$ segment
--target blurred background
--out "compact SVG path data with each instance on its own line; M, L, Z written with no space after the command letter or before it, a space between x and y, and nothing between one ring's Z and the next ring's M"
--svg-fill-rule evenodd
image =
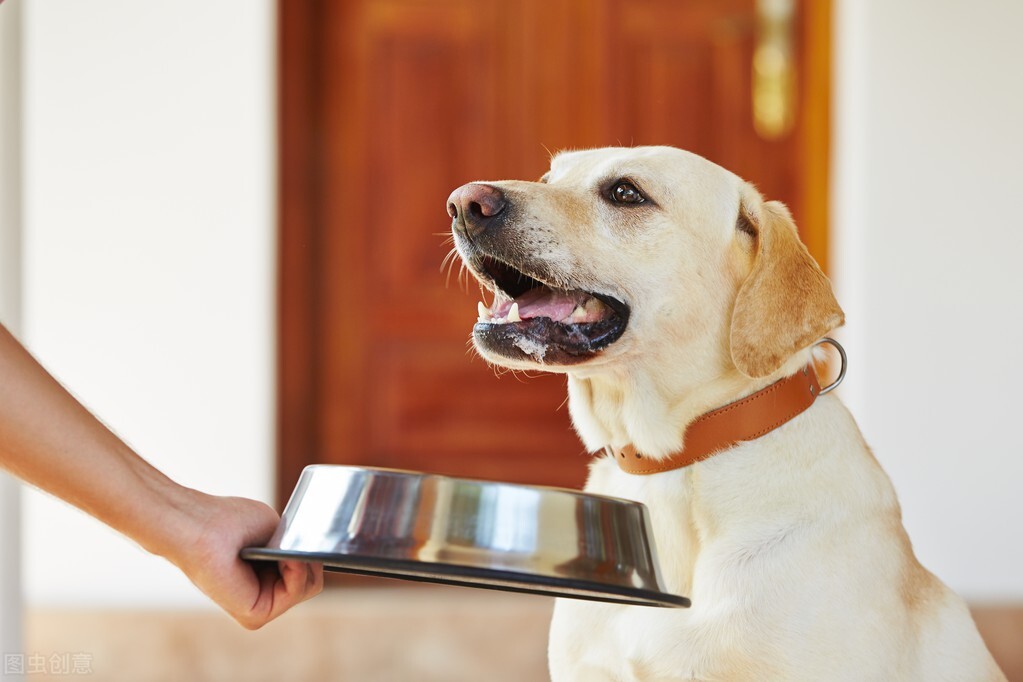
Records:
M209 0L205 2L102 0L7 0L0 4L0 318L69 389L149 460L180 482L209 492L257 497L282 508L302 466L315 462L357 463L535 483L581 486L588 457L570 429L561 378L500 378L465 350L477 293L441 269L448 221L443 204L451 189L473 179L538 178L559 148L666 143L701 153L790 204L809 249L831 275L849 322L840 335L850 355L850 372L840 391L900 494L907 527L921 561L972 603L983 633L1011 679L1023 679L1023 446L1017 432L1023 334L1023 219L1016 205L1023 148L1023 58L1016 47L1023 6L1014 0L631 0ZM520 680L543 679L549 599L475 591L363 582L341 584L256 633L244 632L212 607L175 569L59 501L0 477L0 651L24 656L27 680L86 674L101 680Z

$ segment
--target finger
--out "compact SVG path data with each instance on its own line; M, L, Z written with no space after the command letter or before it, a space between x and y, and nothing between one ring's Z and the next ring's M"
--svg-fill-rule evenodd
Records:
M306 594L305 599L308 599L322 592L324 585L324 570L322 564L314 563L307 564L308 569L308 573L306 585Z
M261 609L262 615L268 620L272 618L272 614L276 606L277 598L284 583L284 574L281 567L276 564L267 562L261 568L260 578L261 578L259 603L265 608Z
M258 629L274 617L276 588L280 579L277 566L270 564L262 564L254 568L258 584L258 591L255 601L249 606L248 610L241 613L231 613L244 628L251 630Z
M280 577L275 586L273 609L270 621L304 599L305 593L307 570L303 562L291 561L281 561L279 565Z
M310 562L299 562L300 570L303 581L299 591L293 595L294 600L291 606L307 600L322 592L324 585L324 573L322 564Z

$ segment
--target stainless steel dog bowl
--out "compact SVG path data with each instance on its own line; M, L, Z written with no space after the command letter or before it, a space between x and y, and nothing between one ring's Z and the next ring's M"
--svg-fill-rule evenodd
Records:
M327 570L628 604L673 607L690 606L688 598L664 592L646 508L640 503L563 489L461 479L418 473L364 467L315 465L304 469L278 528L266 547L243 549L241 557L250 560L296 559L323 563Z

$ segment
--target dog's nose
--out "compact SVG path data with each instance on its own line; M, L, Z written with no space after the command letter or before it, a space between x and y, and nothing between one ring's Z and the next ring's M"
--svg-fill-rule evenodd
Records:
M453 229L464 232L470 236L480 233L493 223L495 218L499 217L508 205L502 190L490 185L477 183L470 183L460 187L452 192L448 199L447 207L448 213L453 219Z

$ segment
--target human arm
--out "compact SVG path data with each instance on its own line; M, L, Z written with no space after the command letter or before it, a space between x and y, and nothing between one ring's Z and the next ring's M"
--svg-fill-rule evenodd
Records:
M166 558L183 571L195 585L246 628L255 629L323 589L321 566L291 561L255 566L238 559L241 547L261 544L270 537L279 519L275 511L261 502L237 497L216 497L179 485L142 459L73 397L0 324L0 468L76 506L137 542L146 550Z

